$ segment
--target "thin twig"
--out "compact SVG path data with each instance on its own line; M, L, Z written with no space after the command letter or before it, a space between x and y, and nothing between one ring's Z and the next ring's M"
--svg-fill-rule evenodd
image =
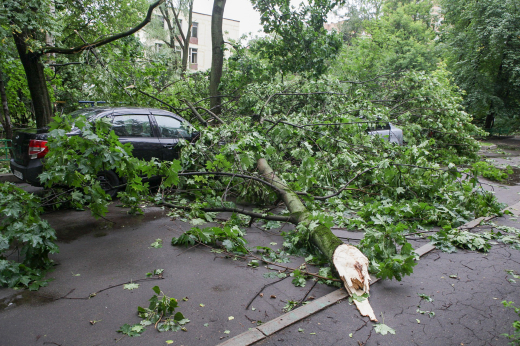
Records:
M249 302L246 307L245 310L248 310L249 307L259 294L267 287L277 283L287 278L288 276L285 277L278 280L267 284L262 287L253 297Z
M123 283L111 286L108 287L97 291L92 293L87 297L73 297L71 298L67 297L68 294L62 297L54 299L55 300L67 299L72 300L87 300L93 297L102 292L113 288L122 286L126 284L133 283L155 280L162 280L163 278L161 274L160 276L148 278L143 279L133 280Z

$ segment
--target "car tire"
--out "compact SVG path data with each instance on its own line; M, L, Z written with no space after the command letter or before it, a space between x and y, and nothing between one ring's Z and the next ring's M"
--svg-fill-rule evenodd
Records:
M99 181L101 186L107 195L108 194L113 200L117 195L119 188L120 182L119 178L115 172L110 170L111 171L100 171L97 175Z

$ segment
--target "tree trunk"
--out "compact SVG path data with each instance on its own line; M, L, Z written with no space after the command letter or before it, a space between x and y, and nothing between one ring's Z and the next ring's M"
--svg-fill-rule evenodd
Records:
M188 22L188 28L185 40L184 46L184 50L182 58L182 75L186 75L185 74L188 69L189 65L188 64L192 62L190 60L188 63L189 54L189 50L191 35L192 18L193 6L193 1L191 1L189 9ZM180 27L179 30L183 30Z
M491 101L491 102L488 113L487 113L484 126L485 129L490 129L493 127L494 123L494 118L495 120L494 114L495 116L495 111L493 107L493 101Z
M175 41L177 41L182 50L181 65L181 74L183 77L188 69L189 50L192 28L193 1L190 0L188 10L188 29L185 36L183 33L182 24L179 18L181 11L181 6L179 1L179 8L176 9L173 2L167 2L164 10L160 7L161 12L166 21L170 36L170 48L174 50L175 54ZM174 18L170 18L169 11L171 10ZM179 35L176 34L178 30Z
M211 30L212 44L212 61L210 77L210 85L209 89L211 98L210 100L211 110L218 116L221 112L221 99L217 96L219 96L218 88L221 80L224 56L224 43L222 26L223 22L223 14L226 0L214 0L214 4L212 14Z
M369 279L368 268L369 260L358 249L353 246L345 244L337 237L333 234L330 228L319 223L316 227L311 228L312 217L297 195L292 191L278 178L270 167L265 159L259 159L258 164L258 169L265 179L283 192L279 192L280 196L283 200L291 214L291 218L298 224L302 224L308 228L310 242L320 250L326 257L342 279L348 292L351 296L356 295L354 302L362 315L367 316L373 321L377 321L373 311L367 299L358 298L369 292Z
M491 129L493 127L494 123L494 114L491 112L487 114L484 127L486 129Z
M44 72L44 67L39 54L36 54L29 51L25 41L25 37L29 37L29 33L14 33L13 35L20 59L24 68L33 105L36 122L36 126L39 128L45 127L51 120L52 114L52 105L48 91L47 84Z
M0 98L2 105L3 117L2 124L3 124L7 139L11 139L12 137L12 127L11 122L8 105L3 74L3 72L0 68Z

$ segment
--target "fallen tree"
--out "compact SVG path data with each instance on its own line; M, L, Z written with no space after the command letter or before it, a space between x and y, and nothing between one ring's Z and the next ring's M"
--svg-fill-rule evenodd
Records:
M368 271L369 260L360 250L353 246L345 244L336 236L332 232L330 228L322 224L312 225L314 220L297 195L286 186L275 174L264 158L258 159L258 170L265 178L281 190L280 195L296 223L302 225L308 229L310 241L315 246L322 252L333 266L344 284L349 294L363 298L353 300L356 305L363 316L367 316L373 321L378 321L367 299L363 299L364 295L369 293L370 283L369 285L370 277Z

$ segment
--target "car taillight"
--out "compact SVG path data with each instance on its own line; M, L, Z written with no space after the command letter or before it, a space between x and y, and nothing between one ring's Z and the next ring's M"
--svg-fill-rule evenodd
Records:
M43 158L48 152L47 141L43 140L30 140L29 145L29 151L28 151L30 159Z

